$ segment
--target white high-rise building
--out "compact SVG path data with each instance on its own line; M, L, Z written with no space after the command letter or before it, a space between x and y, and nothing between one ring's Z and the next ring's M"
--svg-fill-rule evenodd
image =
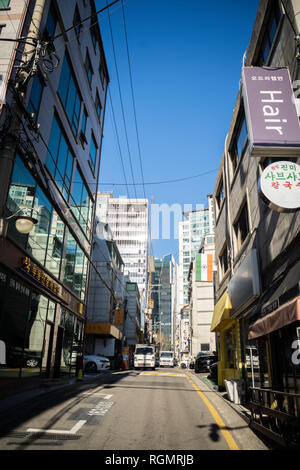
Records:
M177 298L178 302L178 311L180 312L184 305L188 304L188 277L190 264L195 258L195 256L202 244L205 236L209 234L214 235L214 217L212 195L207 195L208 201L208 208L198 209L183 213L184 218L183 222L179 222L179 260L178 283L178 294Z
M101 222L108 223L111 229L124 263L124 274L129 273L130 281L137 283L141 296L145 295L147 276L148 244L148 199L132 199L124 197L114 198L112 192L108 193L98 193L97 202L96 215Z

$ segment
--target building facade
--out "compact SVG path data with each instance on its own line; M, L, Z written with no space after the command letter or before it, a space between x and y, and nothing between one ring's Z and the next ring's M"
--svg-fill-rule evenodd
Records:
M183 222L179 222L179 262L178 285L178 311L188 302L188 294L189 290L188 281L188 276L190 264L201 246L205 235L214 233L214 223L213 200L212 195L208 195L208 208L199 209L185 212L183 214L184 218Z
M190 266L189 277L189 296L191 332L190 345L190 354L191 358L196 357L199 352L206 353L210 353L216 350L216 334L210 331L215 301L215 281L216 271L214 243L214 236L208 235L204 237L203 244Z
M92 259L94 264L91 268L88 296L87 321L86 328L85 354L99 354L109 358L113 367L117 367L118 357L122 355L122 350L124 343L124 330L126 311L126 290L124 285L123 268L123 262L108 225L98 221L94 238Z
M292 154L278 148L276 155L268 154L262 149L252 156L250 143L252 136L249 132L249 115L245 112L250 98L243 93L245 83L241 81L232 120L229 129L214 191L216 226L215 236L218 271L216 291L216 303L211 330L218 333L218 349L219 353L218 382L221 387L226 380L236 379L241 381L245 388L245 402L253 401L253 426L283 442L285 438L281 436L282 412L291 416L289 423L299 416L300 362L296 356L300 322L299 301L300 261L299 254L300 220L299 209L290 212L274 210L260 195L260 180L263 172L272 162L274 166L274 188L284 183L288 192L291 188L291 181L296 182L293 178L295 166L300 161L296 152ZM272 0L261 0L258 9L244 67L261 67L262 73L253 73L253 80L283 81L273 71L288 67L292 84L300 78L298 41L300 2L291 0L283 2ZM282 181L277 163L284 160L290 172L286 181ZM255 419L255 413L263 410L268 419L269 431ZM279 111L278 104L273 102L263 109L265 113L272 111L274 117ZM289 430L291 442L295 437L295 430L292 426ZM259 387L263 392L252 390ZM294 137L298 138L299 128Z
M142 296L145 299L147 278L148 248L148 199L142 199L114 198L112 193L98 193L97 215L102 222L108 223L113 233L114 238L117 244L124 263L124 272L129 274L131 282L137 283Z
M7 9L0 9L2 21L7 12L7 30L3 29L2 38L12 25L18 36L34 38L39 29L39 39L50 44L43 56L33 55L21 44L9 63L22 66L18 69L10 67L6 75L11 85L6 87L5 100L1 110L1 148L0 169L1 179L0 202L1 221L0 266L1 273L0 338L6 345L6 364L0 366L0 375L26 376L31 375L56 376L76 373L81 355L87 304L87 289L91 258L92 236L99 170L107 86L109 79L99 26L94 17L88 28L76 27L63 34L61 33L96 12L94 2L77 1L59 2L44 0L24 2L11 0ZM26 234L19 233L15 223L19 215L36 218L33 230ZM0 46L2 57L7 54L10 47L2 40ZM13 18L15 25L10 24L9 17Z

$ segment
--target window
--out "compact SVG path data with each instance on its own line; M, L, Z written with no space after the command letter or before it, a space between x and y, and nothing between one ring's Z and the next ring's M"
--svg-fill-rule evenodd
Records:
M46 164L56 183L67 201L69 198L73 165L73 156L57 121L56 117L54 117L48 147L49 151L47 153Z
M72 211L76 218L80 224L84 232L89 239L92 227L92 221L93 203L90 197L85 184L77 167L76 169L73 186L72 197Z
M275 6L273 7L265 34L262 42L262 46L260 50L257 62L259 66L266 65L268 61L271 49L274 42L279 23L282 15L281 11L279 7L278 2L274 2Z
M238 250L242 245L246 238L249 232L249 227L248 212L247 203L245 203L235 224L234 225L234 229L236 240L236 244Z
M55 13L52 7L50 7L48 14L46 23L44 31L44 37L47 39L53 38L55 32L57 21Z
M217 191L216 198L216 199L217 204L219 211L221 206L223 199L224 201L225 196L223 180L223 178L222 178Z
M102 86L102 89L104 89L105 78L106 76L105 77L105 72L103 64L104 59L103 54L101 54L101 58L99 68L99 74Z
M34 114L34 121L37 121L41 99L42 94L43 90L43 85L37 73L34 77L33 83L32 85L31 92L28 105L28 110L29 112Z
M96 46L98 41L97 30L97 24L98 22L97 17L92 17L91 22L91 27L90 29L91 37L94 49L96 52Z
M78 89L73 76L69 62L66 55L65 55L61 73L59 85L58 92L63 104L70 122L72 128L76 136L78 130L80 113L81 107L81 98L79 94Z
M46 267L54 276L59 277L62 254L64 231L65 226L54 210L50 202L37 184L35 180L18 155L16 157L6 205L7 209L11 214L15 213L18 209L25 207L24 213L31 215L37 219L37 222L29 235L23 235L18 232L12 218L9 226L9 236L21 246L42 265ZM31 214L30 208L36 210Z
M0 9L4 9L9 8L10 2L10 0L0 0Z
M75 294L84 301L86 287L87 273L87 267L88 261L82 250L77 243L71 234L72 233L68 233L66 239L66 251L64 263L63 276L63 283Z
M234 171L235 170L242 156L245 146L247 139L247 128L244 110L242 110L240 116L238 120L237 131L233 140L230 151L230 155L233 167Z
M3 28L6 27L6 24L0 24L0 37L2 34Z
M227 246L225 243L225 246L222 251L219 257L220 273L221 276L219 277L222 279L228 269L228 259L227 250Z
M91 137L89 153L89 162L93 171L94 173L95 171L96 162L97 152L97 146L94 137L92 133Z
M101 102L99 96L98 90L96 90L96 96L95 103L97 114L100 122L101 116L102 107Z
M87 143L86 134L86 128L88 116L87 113L86 109L84 106L83 112L81 126L80 139L82 143L82 144Z
M85 65L85 67L89 83L91 86L92 81L93 71L89 55L87 50L86 54Z
M75 8L73 20L73 24L75 33L78 41L79 41L79 39L81 28L81 20L78 7L76 4Z

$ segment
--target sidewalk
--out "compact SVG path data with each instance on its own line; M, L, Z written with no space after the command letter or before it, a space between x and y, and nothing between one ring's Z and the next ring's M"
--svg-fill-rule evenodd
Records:
M197 374L193 373L190 375L194 378L195 377L200 380L204 383L219 396L247 422L249 424L251 416L251 412L250 409L242 405L239 405L232 402L229 399L226 391L220 392L218 389L218 387L214 381L209 378L209 376L198 376Z
M82 380L78 380L76 376L64 376L56 379L52 379L39 377L8 378L0 377L0 414L8 410L9 409L21 404L38 396L50 393L55 390L62 389L73 385L76 386L93 380L102 375L114 372L112 369L95 375L83 375Z

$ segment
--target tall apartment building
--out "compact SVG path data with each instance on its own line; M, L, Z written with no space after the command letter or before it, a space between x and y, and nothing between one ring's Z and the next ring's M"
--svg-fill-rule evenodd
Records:
M46 0L27 1L3 0L0 4L1 38L27 37L34 41L38 39L44 47L48 43L51 47L35 49L32 43L27 45L1 41L0 45L2 68L4 99L0 113L0 222L1 232L0 255L0 340L6 344L6 364L0 364L0 375L17 376L75 374L82 351L82 341L85 321L93 226L95 210L95 190L98 180L107 85L109 78L99 26L96 20L94 1L72 0L61 2ZM33 230L24 232L18 223L29 221L19 215L33 217ZM91 17L84 27L77 26L81 19Z
M190 264L191 263L203 242L205 235L214 234L214 221L213 200L212 195L208 195L208 208L198 209L183 213L184 218L183 222L179 222L179 261L178 284L178 311L180 311L182 307L188 303L188 276Z
M108 223L111 229L124 263L124 273L128 272L131 282L136 283L143 298L146 292L148 255L148 199L133 199L122 197L114 198L112 193L98 193L96 214L101 222Z

